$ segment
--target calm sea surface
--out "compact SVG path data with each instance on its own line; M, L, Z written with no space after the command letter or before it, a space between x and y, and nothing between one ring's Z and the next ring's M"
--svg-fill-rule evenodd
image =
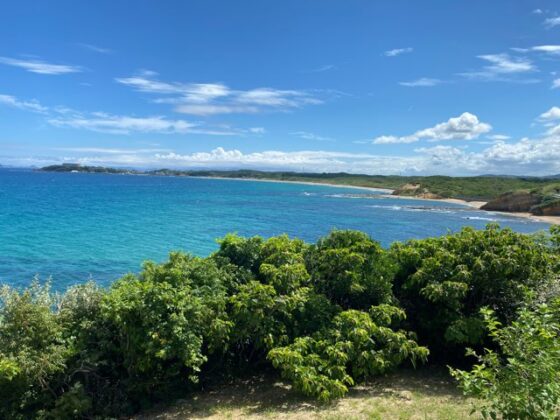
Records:
M163 261L170 250L184 250L203 257L217 249L216 239L230 232L267 237L284 233L312 241L334 228L363 230L387 247L393 241L438 235L457 230L466 224L480 229L490 222L496 222L520 232L533 232L548 228L548 224L469 209L460 205L408 199L371 197L371 192L357 189L280 183L188 178L34 172L29 170L0 169L0 282L19 286L28 284L36 274L43 280L51 276L53 287L59 290L92 277L105 285L127 272L138 272L143 260Z

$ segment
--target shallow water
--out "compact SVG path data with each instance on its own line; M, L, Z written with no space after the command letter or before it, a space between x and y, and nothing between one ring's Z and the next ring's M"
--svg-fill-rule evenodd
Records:
M267 237L284 233L310 241L314 241L334 228L363 230L386 246L395 241L439 235L458 230L465 225L482 228L488 223L496 222L520 232L533 232L548 228L548 224L500 214L479 211L456 204L410 199L384 198L378 193L350 188L267 182L188 178L67 173L47 173L22 170L0 169L0 282L15 285L27 285L36 274L43 280L52 275L53 288L60 289L91 278L106 284L127 272L137 272L145 258L163 262L170 250L184 250L203 257L217 249L216 239L230 232Z

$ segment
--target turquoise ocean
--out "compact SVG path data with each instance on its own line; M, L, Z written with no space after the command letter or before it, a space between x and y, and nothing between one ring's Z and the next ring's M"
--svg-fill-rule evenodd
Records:
M232 231L244 236L259 235L268 237L285 233L311 242L333 229L356 229L365 231L384 246L389 246L391 242L439 235L457 231L465 225L481 228L492 221L526 234L549 228L547 224L497 213L482 212L460 205L441 202L383 197L383 193L351 188L288 183L171 177L69 173L50 173L19 169L0 169L0 283L18 286L28 285L35 276L45 281L50 277L54 289L61 290L72 284L84 282L91 278L105 285L127 272L138 272L144 260L164 261L171 250L181 250L204 257L217 249L217 239Z

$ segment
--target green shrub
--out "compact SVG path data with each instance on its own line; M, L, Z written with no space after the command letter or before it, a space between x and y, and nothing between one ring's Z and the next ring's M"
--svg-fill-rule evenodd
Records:
M114 336L112 342L107 344L113 354L117 352L126 373L127 392L144 396L154 392L164 393L170 385L188 381L196 383L202 366L207 359L207 354L216 351L222 351L228 341L231 324L226 313L226 290L223 279L230 274L220 269L211 259L202 259L179 253L172 253L167 263L158 265L148 261L139 277L128 275L114 283L102 302L102 318Z
M280 369L283 376L293 382L295 388L304 393L324 401L344 396L351 385L358 381L382 374L396 367L409 358L414 364L417 360L425 361L429 352L426 348L418 346L409 333L393 330L390 326L393 320L404 318L404 312L388 305L372 307L371 313L355 310L349 310L339 313L333 320L329 327L312 336L299 337L290 345L273 349L269 352L268 357L276 368Z
M468 345L484 344L501 350L483 355L477 372L499 385L493 388L472 373L457 372L467 388L498 402L515 383L501 373L530 377L526 385L519 385L521 399L543 391L529 402L548 413L554 403L556 387L539 387L541 378L555 381L549 368L556 360L558 338L545 335L557 330L557 315L547 315L555 306L541 307L536 313L521 313L519 321L507 327L530 296L534 302L552 302L558 295L558 285L560 228L552 228L550 236L530 237L492 226L483 231L466 229L454 235L396 244L388 252L362 232L335 231L311 245L284 235L268 239L225 236L218 251L206 259L173 252L165 264L146 263L140 275L126 275L104 290L91 282L70 288L60 296L35 283L21 292L4 286L0 294L0 418L102 418L129 415L152 403L181 394L219 375L233 375L243 370L274 366L303 393L326 401L344 395L353 384L391 370L403 363L427 360L428 349L416 343L416 331L432 353L458 352ZM488 318L480 316L480 308L488 305L504 328L495 323L490 335L496 342L488 342ZM521 330L525 324L538 334L544 353L538 353L528 331ZM522 337L517 348L511 342L517 333ZM510 367L510 359L522 361Z
M394 266L387 253L380 245L364 233L356 231L335 231L320 239L317 244L311 247L306 257L307 268L312 277L313 284L317 291L324 294L335 303L340 305L345 309L366 309L373 305L391 302L392 298L391 290L394 273Z
M528 236L514 232L509 229L501 229L496 225L489 225L485 230L463 229L458 233L440 237L394 244L391 250L398 267L394 285L395 293L409 316L410 328L418 333L419 339L441 357L449 359L449 355L463 354L465 345L475 346L484 344L486 335L480 309L487 306L494 310L501 322L508 322L514 318L516 310L526 301L527 291L535 291L548 286L554 277L554 260L546 246L538 243Z
M560 300L549 305L543 304L533 310L525 308L520 311L518 319L505 327L496 318L494 312L488 309L482 311L485 323L492 338L498 346L498 351L486 350L483 355L478 355L471 349L468 354L475 356L478 362L470 372L451 369L451 373L459 382L466 394L482 399L476 408L486 418L496 418L500 416L506 419L528 418L533 419L552 419L560 417Z

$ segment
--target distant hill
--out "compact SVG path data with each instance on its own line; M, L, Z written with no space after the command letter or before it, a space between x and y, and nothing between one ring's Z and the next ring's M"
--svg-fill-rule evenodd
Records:
M66 163L66 164L43 167L41 171L58 172L82 172L91 173L203 177L253 179L323 183L335 185L354 186L392 189L394 195L400 195L425 198L453 198L471 201L490 201L488 209L508 211L529 211L535 206L535 210L556 200L555 191L558 191L560 175L545 177L525 177L488 175L468 177L430 176L396 176L348 174L343 172L337 173L271 172L252 170L186 170L162 169L142 171L133 169L113 168L97 166L84 166L77 164Z

